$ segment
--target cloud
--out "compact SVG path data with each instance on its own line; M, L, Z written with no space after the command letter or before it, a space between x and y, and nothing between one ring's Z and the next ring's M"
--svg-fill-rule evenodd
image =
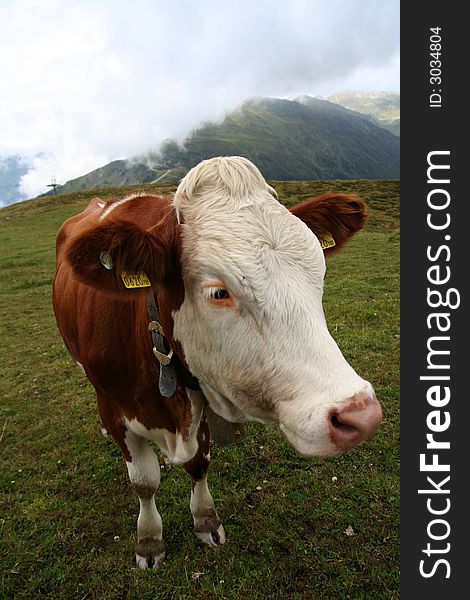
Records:
M52 176L61 183L114 159L128 157L155 147L164 139L171 136L181 137L204 120L219 118L250 96L263 95L293 97L301 94L326 95L346 89L399 89L399 0L330 0L326 3L319 0L180 0L173 2L158 0L80 0L4 0L0 6L0 75L2 82L8 82L0 98L0 155L19 153L31 157L39 153L48 155L35 160L34 169L23 181L23 188L30 196L42 192Z
M46 186L55 180L59 185L77 176L87 173L108 162L107 155L96 153L90 154L88 145L76 139L69 139L68 142L64 140L59 152L51 153L42 153L32 156L29 160L29 170L21 179L20 192L27 198L31 198L47 190ZM59 181L57 174L62 175Z

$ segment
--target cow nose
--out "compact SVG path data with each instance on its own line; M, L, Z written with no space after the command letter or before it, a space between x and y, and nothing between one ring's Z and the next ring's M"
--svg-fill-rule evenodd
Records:
M344 452L371 436L379 426L382 420L382 409L373 391L371 394L362 393L356 394L348 401L341 406L330 411L328 426L331 440L340 451Z

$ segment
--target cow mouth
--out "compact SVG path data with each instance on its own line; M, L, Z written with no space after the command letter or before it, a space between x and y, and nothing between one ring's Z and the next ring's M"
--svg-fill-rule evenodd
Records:
M308 457L325 457L334 456L341 453L341 451L331 443L328 435L320 432L315 436L308 436L296 430L294 430L285 424L281 423L279 427L291 445L302 455Z

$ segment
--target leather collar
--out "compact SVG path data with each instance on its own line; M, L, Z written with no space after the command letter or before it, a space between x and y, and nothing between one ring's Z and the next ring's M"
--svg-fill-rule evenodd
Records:
M185 366L170 346L160 323L160 318L157 305L153 291L149 290L146 295L146 300L149 319L150 321L148 327L152 337L154 354L160 364L159 386L159 390L162 395L166 397L172 397L175 393L179 382L184 386L194 390L201 390L197 380Z

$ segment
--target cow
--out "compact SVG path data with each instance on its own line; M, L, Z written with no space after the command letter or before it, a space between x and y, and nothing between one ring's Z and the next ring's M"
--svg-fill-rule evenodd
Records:
M359 376L345 359L328 331L322 306L326 256L340 249L365 223L366 204L355 195L329 193L286 209L253 163L243 157L217 157L200 162L181 180L173 197L140 192L107 202L94 197L83 212L65 221L56 237L57 264L53 287L53 305L58 328L68 351L94 386L102 424L121 449L126 462L130 481L139 498L140 508L137 524L136 566L155 569L165 556L161 519L153 499L160 482L160 462L147 441L154 441L170 462L183 464L191 480L190 507L198 540L210 548L225 543L226 535L206 482L210 456L210 435L205 410L208 405L221 418L233 423L252 421L277 425L294 448L306 456L330 456L343 453L370 436L380 424L383 413L370 383Z

